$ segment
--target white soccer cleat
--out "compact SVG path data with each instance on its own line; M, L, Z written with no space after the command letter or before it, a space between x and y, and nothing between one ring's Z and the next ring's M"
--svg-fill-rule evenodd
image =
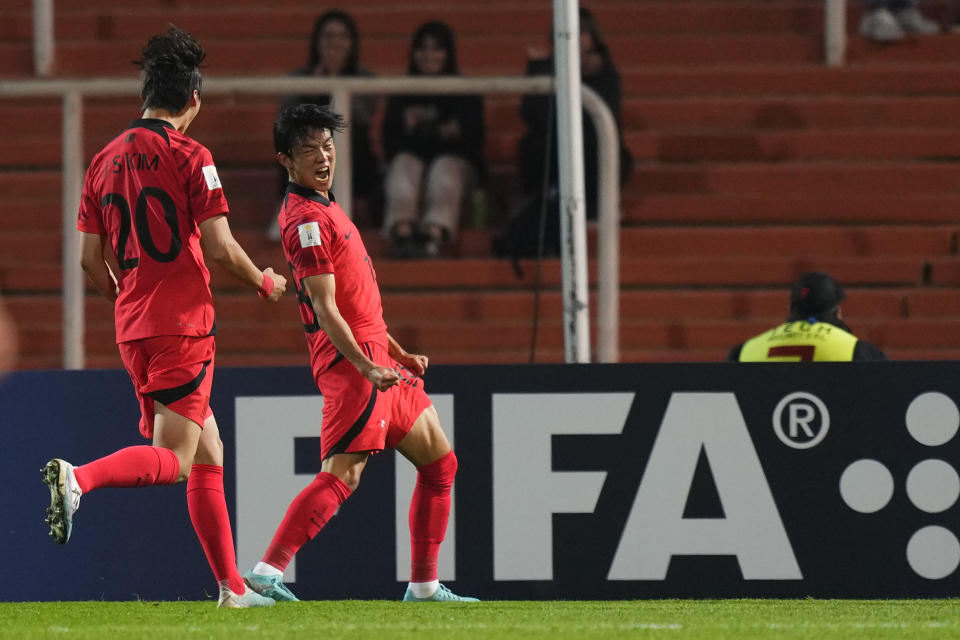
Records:
M245 584L244 587L244 593L240 594L235 593L228 587L221 585L217 608L239 608L262 607L274 606L275 602L273 599L260 595Z
M60 544L65 544L69 541L72 530L72 517L78 509L82 491L77 484L73 465L61 459L51 459L42 470L43 481L50 489L51 503L47 510L47 517L45 521L50 527L50 535Z

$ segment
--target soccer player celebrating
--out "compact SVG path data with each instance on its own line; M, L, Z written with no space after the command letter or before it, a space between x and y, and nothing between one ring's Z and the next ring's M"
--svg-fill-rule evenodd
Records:
M292 501L261 562L243 576L257 592L279 601L298 600L282 582L282 573L298 550L315 536L356 488L370 455L394 447L416 466L419 474L409 511L412 553L412 574L403 601L477 601L456 595L439 583L437 569L439 547L446 531L457 461L420 379L429 364L426 356L407 353L387 332L375 272L358 230L335 201L331 192L336 160L333 132L343 128L342 116L315 104L302 104L282 110L274 126L274 142L278 162L287 169L290 180L279 217L284 252L291 267L315 380L324 398L321 426L322 472Z
M247 587L237 569L232 534L223 491L223 447L209 403L214 366L214 311L205 254L266 299L275 302L285 290L286 280L270 268L259 270L232 236L227 220L228 206L209 150L184 134L200 109L201 63L206 53L188 33L172 26L165 33L153 36L144 47L139 65L141 70L143 114L95 156L86 174L78 217L82 240L81 266L101 294L114 303L117 340L122 360L134 384L142 412L140 431L153 445L131 446L76 468L62 459L53 459L43 468L43 478L52 493L47 522L57 543L67 543L81 496L99 488L163 485L185 481L189 515L220 589L218 606L237 608L275 604Z

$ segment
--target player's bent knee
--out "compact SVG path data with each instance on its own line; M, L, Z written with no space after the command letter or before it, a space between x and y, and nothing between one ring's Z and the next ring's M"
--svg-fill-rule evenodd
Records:
M418 467L418 482L431 488L438 491L445 492L449 491L452 487L458 468L458 460L452 449L447 454L429 464Z

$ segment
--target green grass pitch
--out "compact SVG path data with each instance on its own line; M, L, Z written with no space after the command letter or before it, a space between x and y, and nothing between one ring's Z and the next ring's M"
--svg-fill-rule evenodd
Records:
M409 604L386 601L321 601L282 604L268 609L217 610L214 602L94 602L0 603L0 638L88 639L148 639L187 638L237 639L258 637L279 638L403 638L427 640L542 638L551 640L605 638L737 639L764 638L807 638L819 640L861 638L957 638L960 634L960 600L815 600L658 600L636 601L491 601L480 603Z

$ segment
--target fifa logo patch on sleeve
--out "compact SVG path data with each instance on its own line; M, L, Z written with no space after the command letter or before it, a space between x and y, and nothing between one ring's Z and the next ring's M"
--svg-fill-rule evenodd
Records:
M321 245L320 231L318 222L315 221L304 224L298 226L299 237L301 246L304 248Z
M218 176L216 167L213 165L202 166L202 171L209 191L210 190L214 190L222 187L221 183Z

